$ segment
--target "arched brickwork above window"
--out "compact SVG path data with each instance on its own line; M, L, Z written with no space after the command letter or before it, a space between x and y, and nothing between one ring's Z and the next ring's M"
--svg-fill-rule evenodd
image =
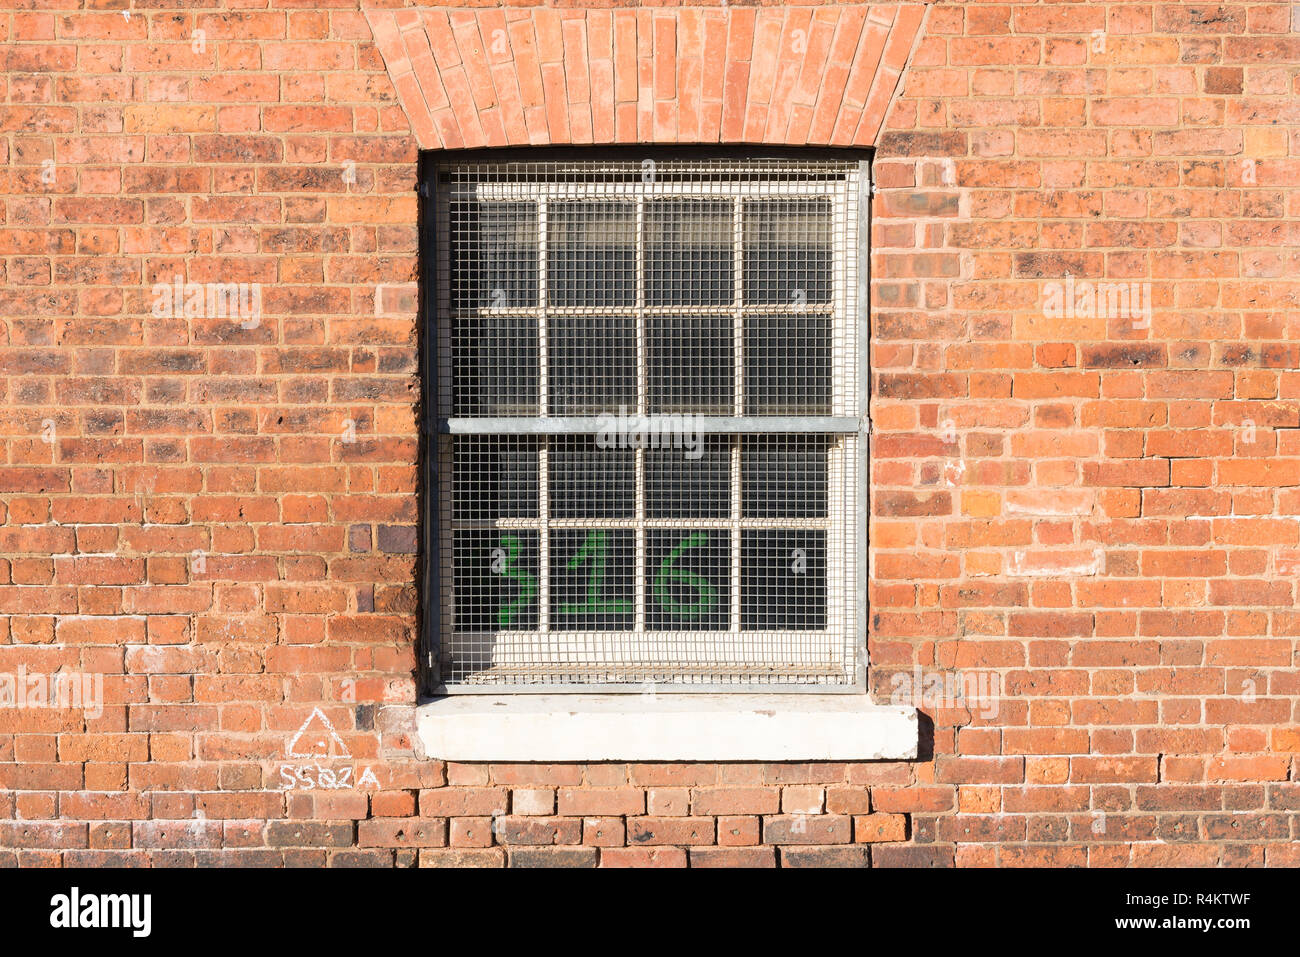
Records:
M375 40L421 149L448 149L517 145L613 143L745 143L868 146L874 143L922 22L923 3L851 6L711 7L646 7L631 9L477 8L365 9Z

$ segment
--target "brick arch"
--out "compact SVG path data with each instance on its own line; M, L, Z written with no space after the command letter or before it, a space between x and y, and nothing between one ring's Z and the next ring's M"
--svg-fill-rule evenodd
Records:
M874 144L920 27L925 7L919 3L824 7L663 7L627 9L482 8L365 9L374 38L421 149L449 149L519 145L614 143L746 143L866 146Z

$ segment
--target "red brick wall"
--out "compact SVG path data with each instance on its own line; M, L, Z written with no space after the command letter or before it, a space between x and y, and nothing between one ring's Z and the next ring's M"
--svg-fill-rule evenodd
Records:
M483 88L465 13L449 14L456 61L413 9L391 14L409 61L383 50L388 12L353 2L79 11L54 0L0 15L0 276L0 672L103 674L103 710L0 708L0 864L546 864L1290 864L1296 711L1294 577L1300 558L1300 378L1296 372L1300 39L1289 4L932 3L913 42L880 42L869 78L846 68L826 24L858 24L854 61L907 12L893 5L761 8L752 47L725 61L735 79L676 126L710 82L709 23L752 16L747 6L641 10L628 81L611 37L609 126L600 93L602 13L584 14L586 48L563 26L555 50L547 12L507 10L510 56L489 49L492 89ZM837 141L848 115L854 142L877 145L874 221L873 682L883 699L913 675L997 678L998 706L923 700L933 727L916 762L813 765L446 765L418 754L413 740L416 486L415 153L478 124L482 142L632 140ZM184 280L261 284L259 320L155 315L153 284ZM1149 283L1151 317L1052 316L1044 297L1069 280ZM530 102L516 65L535 44L539 67L587 63L586 88L566 68L563 98ZM806 20L813 54L792 60L784 44ZM815 134L824 101L838 101L829 133ZM507 119L511 76L524 126ZM858 133L877 103L884 129Z

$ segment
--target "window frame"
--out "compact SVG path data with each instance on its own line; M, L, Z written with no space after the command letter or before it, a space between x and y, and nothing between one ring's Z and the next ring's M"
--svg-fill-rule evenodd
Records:
M870 201L873 193L872 150L813 147L603 146L563 146L420 152L418 159L418 365L421 379L419 473L420 554L418 558L418 690L426 697L475 694L634 694L646 691L642 684L535 684L446 685L440 673L442 603L451 584L441 569L442 482L446 481L439 455L440 436L451 434L449 409L438 408L443 389L440 346L446 330L438 311L440 242L436 188L438 167L444 163L502 163L511 162L596 163L604 161L832 160L857 164L857 214L856 257L857 290L848 289L848 298L855 301L854 331L857 344L858 416L819 418L855 418L857 432L838 432L856 439L853 449L856 488L852 490L851 520L856 524L853 587L855 594L853 633L856 661L854 680L837 684L750 683L654 685L662 694L866 694L868 663L870 490L871 400L873 392L870 359ZM537 435L555 434L553 430L537 430ZM738 426L746 417L734 417Z

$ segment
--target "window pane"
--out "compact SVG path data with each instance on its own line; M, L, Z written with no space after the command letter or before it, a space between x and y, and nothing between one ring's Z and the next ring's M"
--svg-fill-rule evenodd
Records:
M460 312L490 308L533 307L537 305L539 265L538 240L538 206L531 202L484 202L463 200L450 203L450 231L449 254L453 309Z
M730 594L729 533L724 530L649 529L647 533L647 627L652 630L726 630L729 620Z
M830 200L823 198L749 200L744 203L744 296L747 304L789 304L793 306L828 302L831 298L832 278L832 225Z
M634 557L635 533L631 530L595 530L557 529L550 532L550 616L552 629L559 631L576 630L627 630L633 626L635 618L635 561Z
M649 406L652 412L692 412L700 414L731 415L734 401L734 321L728 317L689 318L652 316L646 321L647 333Z
M539 410L538 370L539 360L537 319L530 317L489 316L466 316L453 321L453 339L457 347L453 359L453 414L457 416L536 416Z
M584 317L566 316L551 319L548 328L548 404L551 415L586 415L617 414L621 405L635 411L637 401L635 321L630 318Z
M819 530L765 530L744 530L741 535L742 568L741 589L741 625L743 630L823 630L826 626L826 532Z
M696 200L649 200L645 206L646 278L646 301L649 306L694 304L699 305L723 305L732 303L734 295L733 204L729 201Z
M745 407L747 415L829 414L831 391L831 321L829 317L813 315L789 316L748 316L745 320Z
M634 203L618 201L596 201L592 202L558 202L548 206L548 268L547 287L549 304L559 307L626 306L636 303L636 223Z
M629 518L635 515L635 452L631 449L599 447L596 438L589 436L558 436L550 439L548 445L548 479L550 515L557 518Z
M694 438L695 451L684 448L663 448L645 452L645 480L646 514L649 518L727 517L730 512L730 440L714 436L696 436Z
M455 599L454 620L457 631L484 632L504 629L529 630L538 628L538 549L539 535L536 531L458 530L453 533L453 583Z
M538 515L538 440L527 437L458 437L451 438L452 446L452 517L456 520L493 520L503 518L532 518Z
M829 439L816 436L778 435L774 436L748 436L743 439L741 455L742 490L742 515L746 518L801 518L824 517L827 513L827 458Z

